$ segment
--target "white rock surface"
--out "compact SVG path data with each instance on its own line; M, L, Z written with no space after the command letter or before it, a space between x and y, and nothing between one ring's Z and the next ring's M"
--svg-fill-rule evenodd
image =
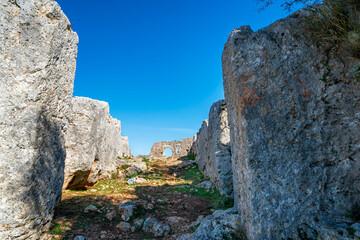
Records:
M62 131L73 93L73 82L75 74L78 37L71 29L69 21L55 1L51 0L28 0L24 1L0 0L0 150L0 239L38 239L43 231L47 230L52 219L54 206L61 199L65 153L64 139Z
M117 158L120 150L124 148L122 145L124 143L121 134L121 125L120 121L111 117L109 113L109 105L105 102L82 97L74 97L72 101L72 111L68 117L69 123L66 132L66 142L67 154L65 168L65 175L64 188L69 189L81 189L87 186L93 186L99 179L110 177L112 173L116 173L117 162Z
M120 149L118 155L118 156L122 158L125 157L130 157L132 156L129 145L129 141L127 136L122 136L121 138Z

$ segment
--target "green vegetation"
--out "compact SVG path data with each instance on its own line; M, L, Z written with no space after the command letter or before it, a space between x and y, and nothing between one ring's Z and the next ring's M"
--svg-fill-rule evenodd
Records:
M186 231L191 233L195 232L200 225L200 223L199 223L195 225L190 227L190 228Z
M359 1L354 0L330 0L325 2L320 6L309 6L308 9L310 13L308 20L304 25L304 30L312 34L315 40L319 43L327 43L334 46L342 45L354 54L354 56L360 57L360 24L358 20L360 7Z
M296 3L307 7L307 9L310 13L302 27L303 30L311 34L317 43L325 45L329 45L330 48L342 46L355 57L360 57L360 24L359 20L360 12L360 1L356 0L329 0L325 1L319 0L285 0L282 5L286 10L291 11ZM274 0L257 0L257 2L262 4L261 10L274 3Z
M51 223L53 224L53 226L50 230L50 233L54 235L61 235L65 232L64 231L61 225L55 222Z
M233 199L228 198L220 194L218 190L214 188L209 190L202 188L195 187L197 184L205 180L207 180L198 168L197 164L193 164L192 166L188 167L186 171L182 175L181 177L188 182L188 185L184 185L181 187L175 187L168 190L173 191L184 192L195 195L200 196L205 199L210 201L213 208L216 209L227 209L233 207L234 203Z
M151 164L150 165L150 160L146 158L143 158L142 161L143 162L145 163L148 168L149 168Z

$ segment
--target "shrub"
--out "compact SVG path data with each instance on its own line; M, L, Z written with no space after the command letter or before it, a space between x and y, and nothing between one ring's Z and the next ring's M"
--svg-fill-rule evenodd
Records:
M359 20L360 14L360 2L356 0L328 0L320 5L312 5L307 8L310 12L307 20L304 24L304 30L312 34L315 40L319 43L324 43L330 44L333 46L339 46L341 45L351 52L356 57L360 57L360 24Z

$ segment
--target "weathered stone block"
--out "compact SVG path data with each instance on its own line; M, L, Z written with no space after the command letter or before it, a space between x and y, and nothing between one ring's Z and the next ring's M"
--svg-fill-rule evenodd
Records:
M41 232L47 230L52 219L54 206L61 199L65 154L64 138L62 131L70 105L73 92L73 83L75 74L78 38L76 33L71 30L70 23L56 2L51 0L32 0L22 1L0 0L0 139L0 239L39 239Z
M255 33L247 25L231 32L223 53L223 71L225 95L230 125L235 199L236 205L246 225L249 239L259 239L316 238L316 225L322 224L333 227L336 218L340 219L360 204L360 84L354 80L359 59L355 59L340 49L318 46L312 42L311 37L303 33L299 27L304 20L304 14L300 11Z
M227 118L227 109L225 100L220 100L212 105L209 114L209 120L204 121L196 137L195 146L193 149L200 170L207 176L208 176L222 194L231 197L233 192L232 169L231 155L230 138L230 131Z
M66 144L67 154L65 168L65 175L64 188L69 189L83 189L87 186L91 186L98 182L101 178L110 178L112 173L116 173L117 161L118 154L128 147L123 146L129 142L124 142L124 138L121 135L121 125L120 121L111 117L109 113L109 105L105 102L82 97L74 97L72 103L72 110L68 117L68 122L66 133Z

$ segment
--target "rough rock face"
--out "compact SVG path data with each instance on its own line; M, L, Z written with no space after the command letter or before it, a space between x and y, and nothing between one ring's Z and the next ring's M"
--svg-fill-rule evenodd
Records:
M228 124L226 103L224 100L220 100L212 105L209 114L209 120L204 121L197 135L193 150L200 170L212 181L223 195L232 196L233 191L232 172L231 152L230 141L230 130Z
M300 11L255 33L247 25L231 32L223 53L223 71L225 95L229 113L234 180L235 202L245 223L249 239L259 239L316 238L319 231L337 227L336 221L344 221L343 216L359 211L360 192L360 84L354 80L359 72L359 60L352 57L344 51L318 46L311 41L311 37L304 34L299 30L300 22L304 20L304 13Z
M69 108L73 91L73 82L75 73L78 37L70 28L70 23L56 2L51 0L32 0L22 1L0 0L0 6L0 152L0 239L39 239L42 231L47 230L53 215L53 208L61 197L65 154L64 137L62 133L65 117Z
M189 153L194 141L194 138L186 138L180 141L164 141L155 143L152 147L150 155L151 158L158 157L164 157L165 155L165 148L171 148L173 155L171 156L176 157L180 157L187 156Z
M207 118L206 120L204 120L200 128L198 133L196 134L194 138L195 140L191 149L191 153L196 156L195 157L196 161L201 171L204 172L204 171L206 167L206 163L208 160L209 154L208 129L208 125L209 123Z
M129 141L127 136L122 136L121 138L120 149L118 155L120 157L130 157L132 156L129 145Z
M69 189L81 189L87 186L92 186L101 178L110 177L111 174L116 172L116 163L119 152L124 148L125 150L123 137L121 137L121 128L120 121L111 117L109 113L109 107L108 103L83 97L74 97L72 103L72 111L68 117L69 123L66 132L66 144L67 154L65 168L65 173L64 188Z
M217 210L211 215L205 217L199 216L198 220L190 226L197 229L194 233L185 234L177 238L177 240L206 240L229 239L245 239L245 232L242 224L240 220L240 217L237 213L236 209L232 208L226 210Z

